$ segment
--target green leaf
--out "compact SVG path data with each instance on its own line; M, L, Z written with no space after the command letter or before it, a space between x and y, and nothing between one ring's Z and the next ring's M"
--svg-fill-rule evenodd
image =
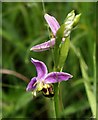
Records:
M90 83L88 75L86 71L85 64L84 60L81 58L80 61L80 65L82 73L83 78L85 79L84 82L85 87L87 95L91 108L93 116L96 117L96 99L92 89L92 87Z
M70 43L70 39L71 38L67 37L64 42L65 43L61 43L60 53L59 58L59 62L58 66L59 68L63 68L63 66L67 57L69 49Z
M58 60L59 57L60 47L60 45L62 41L62 39L64 35L65 24L62 24L58 31L57 30L56 39L56 43L54 47L54 59L55 67L57 67L59 60L58 62L59 58Z
M81 73L82 71L82 76L84 80L83 80L86 92L88 99L91 109L93 116L96 117L96 97L92 88L90 77L88 75L87 70L87 66L81 54L80 50L75 48L73 44L71 42L71 47L79 59L80 63Z
M60 28L58 30L56 34L56 46L60 46L59 45L61 42L64 35L65 25L66 24L62 24Z
M63 67L65 61L67 57L69 49L69 44L70 42L69 37L73 27L73 25L76 26L79 21L81 14L79 14L75 16L75 14L74 10L70 12L67 16L64 22L64 24L62 24L60 28L58 30L56 34L56 41L54 49L54 59L55 63L54 61L55 65L55 70L60 71ZM63 39L65 38L65 42L63 44L62 39Z

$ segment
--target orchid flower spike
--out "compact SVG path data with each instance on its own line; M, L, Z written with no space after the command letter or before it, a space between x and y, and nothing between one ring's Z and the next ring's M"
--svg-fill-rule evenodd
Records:
M37 77L33 77L29 83L26 89L26 91L32 91L33 95L37 96L36 95L36 92L38 92L42 91L43 93L43 94L47 95L51 94L52 96L53 92L53 87L52 83L54 83L68 80L73 77L73 76L68 73L62 72L50 72L49 74L46 66L42 61L36 60L32 58L31 57L31 62L35 65L37 72Z
M50 14L45 14L44 17L50 28L54 37L52 38L48 41L38 45L33 46L30 50L32 51L32 50L36 52L40 52L43 51L48 50L53 47L54 47L56 38L56 34L58 30L60 27L59 23L58 22L54 17L49 15ZM62 39L63 42L67 39L65 38L69 36L71 31L73 27L74 26L78 23L80 16L80 14L75 16L74 10L70 12L67 16L64 23L65 25L64 35Z

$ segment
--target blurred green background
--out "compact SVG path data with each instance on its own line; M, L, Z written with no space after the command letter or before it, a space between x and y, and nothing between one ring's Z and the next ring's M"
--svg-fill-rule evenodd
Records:
M44 13L42 3L31 3L27 2L21 3L8 3L2 3L2 29L0 29L0 34L2 37L2 67L3 71L2 78L2 118L26 118L39 119L44 118L47 120L52 117L53 114L51 102L51 99L45 97L39 93L37 97L33 97L31 93L26 92L26 87L28 83L27 81L31 79L32 77L36 76L36 70L34 66L30 61L31 56L36 59L41 60L48 66L48 70L52 72L53 65L52 54L51 50L39 53L33 52L29 50L32 46L43 42L49 40L49 34L47 30L47 26L46 22L44 18ZM64 104L64 109L62 112L61 117L64 118L74 119L76 120L79 118L88 118L92 117L90 106L88 101L84 84L85 78L86 77L82 74L81 61L82 58L85 63L85 73L88 77L93 90L95 90L95 81L94 52L94 44L96 36L96 31L95 33L96 25L96 3L76 3L78 2L70 3L50 3L46 2L48 3L44 3L46 12L54 16L58 20L61 25L65 18L70 11L75 10L76 14L81 13L81 18L79 23L77 27L72 31L71 35L71 39L70 50L63 71L71 73L74 77L70 80L66 82L62 82L60 86L61 87L63 104ZM26 77L24 81L24 76ZM21 76L21 78L18 77Z

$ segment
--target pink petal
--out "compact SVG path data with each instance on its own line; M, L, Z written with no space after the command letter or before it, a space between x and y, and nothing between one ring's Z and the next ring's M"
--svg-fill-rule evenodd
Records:
M49 15L50 14L45 14L44 16L46 21L47 21L48 24L51 29L51 31L52 31L54 36L55 36L57 31L60 27L59 23L58 22L54 17Z
M44 79L47 73L47 69L46 65L42 62L38 60L34 60L36 59L31 58L31 62L35 65L37 72L37 80L41 80L40 81Z
M49 73L45 79L45 81L43 82L48 83L54 83L68 80L69 78L73 78L71 77L73 76L67 73L61 72L53 72Z
M34 78L32 78L28 85L26 89L26 91L31 91L35 89L36 87L36 83L37 81L35 76Z
M32 47L30 50L32 50L36 52L40 52L43 51L48 50L54 46L55 44L55 38L52 38L52 39L48 41L38 45Z

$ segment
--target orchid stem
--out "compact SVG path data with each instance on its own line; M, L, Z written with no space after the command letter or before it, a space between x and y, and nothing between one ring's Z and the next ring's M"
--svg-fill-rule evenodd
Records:
M55 83L54 86L54 90L55 94L54 97L54 101L55 113L57 119L59 116L60 111L59 100L59 83Z
M59 118L60 110L61 110L60 107L60 102L63 102L59 100L61 99L59 99L60 97L59 87L59 83L58 82L54 84L54 94L55 92L54 97L54 104L55 114L56 118ZM61 70L57 70L57 67L54 67L54 71L63 71Z
M58 118L59 116L59 109L60 111L59 107L60 109L59 104L60 106L59 101L59 83L55 83L54 86L54 93L55 91L54 99L54 103L55 117ZM44 0L42 0L42 4L44 15L46 13L45 9ZM47 27L47 30L50 34L49 30L49 27ZM52 51L52 53L53 57L52 55L54 61L53 49ZM50 35L49 33L49 38L51 38ZM57 71L57 70L56 69L56 71Z

